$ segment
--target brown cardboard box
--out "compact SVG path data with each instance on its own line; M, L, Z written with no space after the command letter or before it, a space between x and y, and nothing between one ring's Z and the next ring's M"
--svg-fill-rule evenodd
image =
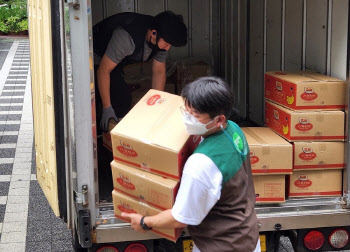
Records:
M334 169L341 169L345 167L344 160L344 152L345 142L293 142L294 154L294 161L293 170L311 170Z
M190 59L180 60L177 63L177 80L178 84L185 85L191 82L200 77L206 76L210 75L211 71L211 69L210 65L205 62L201 60L194 59L188 58Z
M342 193L342 174L343 170L323 170L319 171L294 171L292 175L289 175L287 189L289 197L297 197L334 196L340 196Z
M199 141L198 137L191 137L187 134L180 109L183 104L183 99L179 96L151 89L111 131L114 160L154 173L158 175L165 176L179 181L181 176L183 167L186 160L192 153Z
M123 193L137 200L141 200L153 206L164 210L172 208L173 204L174 204L179 185L177 181L159 176L148 172L143 171L139 169L131 167L115 161L112 161L111 164L113 179L113 184L115 190Z
M340 111L295 111L285 108L265 99L265 125L269 127L277 133L289 141L344 141L344 112Z
M176 80L175 93L180 94L181 94L182 89L189 83L201 77L207 76L211 75L212 71L212 69L210 65L203 60L194 58L189 58L182 60L178 60L176 63Z
M268 175L264 176L253 176L254 188L255 186L256 202L259 203L275 203L284 202L285 200L285 175Z
M158 209L147 204L142 201L138 201L123 194L116 191L112 192L114 208L114 213L117 218L130 222L130 221L122 217L121 214L122 212L133 213L137 213L146 216L155 215L161 212L163 210ZM159 229L153 228L151 231L163 237L172 241L176 241L182 232L183 228L171 229Z
M102 135L103 142L103 146L108 149L108 150L112 152L112 145L110 132L117 124L118 123L114 120L110 120L112 121L109 121L109 127L108 132L104 132Z
M252 174L292 174L293 158L293 150L292 145L274 132L270 129L265 127L247 127L242 129L245 135L249 146L250 152L250 158L252 170Z
M337 109L345 109L345 81L320 74L309 72L296 72L292 73L278 71L280 72L265 72L265 98L266 98L291 109L297 110L310 109L320 109L324 110L328 109L332 110Z

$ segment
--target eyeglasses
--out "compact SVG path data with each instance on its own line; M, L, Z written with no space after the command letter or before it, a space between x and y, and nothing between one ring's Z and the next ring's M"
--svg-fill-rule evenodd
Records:
M192 117L196 118L196 120L202 120L201 121L205 120L212 119L210 116L207 118L201 118L199 119L199 117L197 118L198 117L194 115L196 114L190 114L192 113L188 112L184 106L180 106L180 110L182 114L182 115L186 117L186 119L191 119ZM197 115L201 115L199 112Z
M191 114L186 110L184 106L180 106L180 110L183 116L184 116L188 119L192 118L191 117Z

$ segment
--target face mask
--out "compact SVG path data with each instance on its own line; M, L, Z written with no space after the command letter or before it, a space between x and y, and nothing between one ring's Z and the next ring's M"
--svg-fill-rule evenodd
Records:
M192 115L186 112L183 112L183 121L186 127L187 133L190 135L203 135L209 131L215 128L215 126L209 129L206 128L206 126L213 122L216 118L216 117L208 123L204 124L200 122Z

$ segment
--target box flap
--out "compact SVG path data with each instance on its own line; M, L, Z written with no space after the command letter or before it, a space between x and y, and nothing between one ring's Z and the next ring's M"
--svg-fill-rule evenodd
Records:
M184 123L183 124L180 108L183 104L183 100L182 97L161 91L151 89L116 126L111 132L113 134L119 135L133 139L136 139L148 144L159 146L174 151L179 151L183 146L188 138Z
M298 113L303 114L315 114L320 115L333 114L343 114L344 112L340 110L294 110L286 108L276 103L266 99L265 101L270 104L283 111L289 114L294 114Z
M332 77L320 74L308 71L293 72L275 71L269 71L271 72L266 72L267 75L270 75L285 81L292 82L297 84L299 83L320 82L342 82L344 81L333 77Z
M242 129L245 134L247 141L250 146L257 145L282 145L288 146L292 145L274 132L269 128L265 127L243 127Z
M321 74L308 71L301 71L296 73L299 74L305 77L307 77L316 80L324 82L343 82L345 81L334 77L333 77Z

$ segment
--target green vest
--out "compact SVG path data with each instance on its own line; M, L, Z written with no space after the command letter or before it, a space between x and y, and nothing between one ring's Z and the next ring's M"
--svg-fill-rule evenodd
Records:
M230 180L242 166L242 164L247 158L249 152L249 148L245 138L244 134L237 124L231 121L228 121L225 131L221 131L213 134L205 138L198 146L193 153L200 153L205 155L211 159L215 164L218 168L222 174L223 178L223 184ZM228 134L226 136L225 132Z

